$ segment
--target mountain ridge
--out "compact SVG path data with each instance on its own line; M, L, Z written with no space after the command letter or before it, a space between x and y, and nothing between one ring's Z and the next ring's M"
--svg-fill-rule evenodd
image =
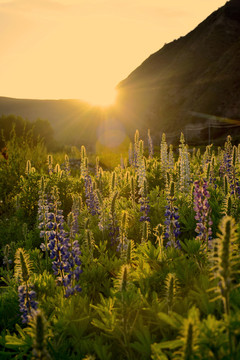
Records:
M201 112L223 117L229 116L240 119L240 89L239 85L240 81L240 1L232 0L210 15L194 29L186 35L164 46L149 57L125 79L118 84L119 98L121 105L121 112L124 113L124 108L130 108L142 126L146 128L145 120L150 114L154 121L150 121L149 127L162 128L167 132L177 128L182 131L187 124L194 121L191 112ZM226 91L228 100L226 105Z

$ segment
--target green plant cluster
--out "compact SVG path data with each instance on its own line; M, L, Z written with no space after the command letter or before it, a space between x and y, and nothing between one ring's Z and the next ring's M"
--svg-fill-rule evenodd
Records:
M0 359L86 359L104 360L117 359L168 360L172 359L201 360L240 359L240 353L240 255L240 208L238 179L240 175L240 147L232 146L230 136L222 148L215 149L208 145L203 153L186 145L182 134L178 150L168 146L164 135L158 154L150 155L137 134L128 159L122 159L121 163L112 170L102 170L101 158L97 157L95 166L89 163L85 148L81 148L80 165L78 169L71 170L71 153L64 157L56 154L47 156L46 149L39 144L32 147L21 144L14 137L8 145L8 159L0 159L0 239L1 243L0 262ZM47 236L44 241L40 236L39 204L50 200L54 188L58 194L57 205L63 210L64 230L80 245L81 273L79 279L81 290L66 298L64 290L53 271ZM32 311L28 324L22 325L19 307L19 285L30 287L30 283L36 293L37 310ZM200 206L203 215L205 206L208 216L204 221L208 225L206 236L200 238L197 212ZM180 234L174 246L168 243L167 231L171 232L175 223L179 223ZM78 208L75 233L70 226L77 204ZM45 241L47 251L43 252L39 246ZM171 221L167 228L165 221L170 214ZM177 212L174 217L169 210ZM201 240L208 237L208 243Z

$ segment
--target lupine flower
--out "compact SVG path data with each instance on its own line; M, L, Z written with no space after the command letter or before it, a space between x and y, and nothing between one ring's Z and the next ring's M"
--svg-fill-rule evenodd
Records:
M175 273L168 273L167 277L166 275L164 290L165 299L168 306L168 312L172 311L174 305L177 299L178 299L179 283L178 279Z
M171 144L169 147L168 165L168 170L170 171L174 170L174 160L173 151L173 147Z
M134 209L136 203L135 202L135 197L136 193L135 188L135 180L134 176L131 176L130 181L130 197L132 201L132 205Z
M240 144L238 144L237 151L237 163L240 164Z
M73 195L73 199L72 212L74 220L72 226L72 230L74 233L74 235L78 233L79 231L79 225L78 218L79 216L82 203L82 201L81 197L77 195Z
M51 358L47 350L48 327L47 323L41 311L39 310L35 310L37 311L34 311L33 317L30 323L31 328L31 332L33 343L32 347L33 347L32 351L33 359L44 360L50 360Z
M240 190L239 179L236 175L236 169L237 153L237 149L235 145L233 148L232 155L232 159L231 166L229 170L227 175L228 177L231 191L231 195L240 197Z
M164 132L162 135L161 145L160 148L160 152L161 170L164 177L165 177L167 169L168 169L168 146L166 142L166 136Z
M133 163L136 168L138 165L139 149L139 132L140 131L136 130L134 140L134 158Z
M59 164L56 164L55 169L54 167L54 171L59 177L63 177L62 176L63 173Z
M188 152L187 147L185 144L185 141L183 133L181 133L179 151L179 157L180 175L179 188L181 192L185 192L185 193L189 191L190 179L190 171L189 156Z
M148 129L148 144L149 154L149 158L153 158L153 152L154 154L153 145L152 139L150 133L150 129Z
M48 171L49 175L52 175L53 173L53 159L52 155L48 155L47 158Z
M113 171L110 177L109 186L110 195L113 195L114 191L115 193L116 188L117 176L116 171Z
M87 218L85 222L84 229L84 242L85 246L87 249L91 257L92 259L93 257L93 253L95 241L94 240L93 233L89 227L89 219Z
M48 254L47 250L48 236L48 231L47 227L48 219L49 207L46 193L45 192L46 183L45 182L44 177L42 177L40 181L39 199L38 202L38 220L39 224L38 227L41 231L40 232L40 237L44 239L44 243L42 243L40 247L44 251L46 251L46 267L48 267Z
M86 150L84 146L82 144L81 149L81 162L80 166L81 178L84 178L85 179L88 174L88 160L86 154Z
M99 166L99 158L97 155L96 159L96 163L95 170L96 178L98 181L100 176L100 172L99 169L100 171Z
M195 187L194 188L194 210L196 213L195 219L197 220L197 225L195 230L198 234L197 238L203 242L208 246L208 242L212 239L212 231L211 227L213 223L211 217L211 209L208 200L210 197L208 190L208 185L207 180L200 179L194 182Z
M128 154L129 156L129 162L130 166L133 165L133 154L132 143L130 143L129 148Z
M146 179L146 171L144 159L143 154L143 142L144 141L140 140L139 145L139 152L137 164L138 185L139 189L139 194L142 195L143 195L144 191L144 182Z
M148 241L149 235L149 223L148 221L144 221L142 224L142 232L141 243L146 243Z
M35 301L36 295L33 289L33 285L29 283L32 272L32 264L30 260L29 255L24 249L20 248L16 250L15 259L15 269L14 274L17 280L20 284L18 287L18 291L20 311L22 313L21 317L22 319L22 323L27 323L30 319L32 317L33 311L37 309L37 302Z
M27 176L30 175L30 174L35 172L36 171L34 167L31 166L31 161L29 160L27 160L26 168L25 173Z
M64 170L66 175L69 176L71 171L70 170L70 164L68 155L65 155L65 162L64 166L65 164Z
M33 286L31 285L20 285L18 288L18 294L19 300L20 312L22 313L21 317L22 319L22 323L28 323L33 314L33 311L37 309L37 303L35 300L36 296L36 292L33 290Z
M117 219L116 210L116 201L118 194L118 192L115 192L113 195L111 202L110 208L109 225L109 233L111 240L111 245L115 245L117 243L119 236L119 227Z
M215 169L215 159L214 152L211 159L211 161L208 166L207 177L208 180L210 184L213 184L215 189L217 188L216 180Z
M211 145L207 145L206 148L206 149L203 155L202 161L202 165L204 169L207 169L208 165L211 161L212 156L211 152L212 144Z
M74 233L73 229L70 229L70 240L67 236L67 234L64 230L64 220L62 212L59 208L60 204L58 190L55 185L52 190L51 202L49 204L49 209L51 210L48 214L47 232L49 243L48 241L47 247L50 251L50 258L52 261L52 268L55 276L57 276L58 283L63 285L65 289L65 297L72 295L77 291L81 291L80 287L77 283L79 280L79 276L82 271L80 267L81 263L80 258L80 251L78 241L73 239ZM72 227L75 220L73 215L72 218ZM44 250L44 246L40 247Z
M227 175L229 178L232 168L232 151L231 136L228 136L226 141L224 145L224 149L222 152L221 147L219 150L220 154L219 158L220 157L222 161L220 166L219 171L220 176L222 176Z
M97 214L99 209L98 200L96 194L93 189L93 185L92 180L90 175L86 175L84 179L85 181L85 190L86 202L88 209L93 216Z
M216 278L218 281L218 285L214 288L210 289L216 292L216 296L214 300L222 299L224 306L225 313L228 317L230 314L230 291L238 287L238 283L239 263L240 257L239 255L238 228L233 218L229 216L224 216L220 222L219 229L218 238L214 242L214 250L210 254L210 258L212 265L213 278Z
M150 219L148 215L150 210L149 201L147 193L147 187L146 172L144 159L143 154L143 144L142 139L139 143L139 148L138 167L137 166L138 182L139 192L140 198L139 196L140 211L142 214L140 218L140 222L150 221Z
M144 190L139 200L140 206L140 211L142 214L140 218L140 222L144 222L146 221L150 222L150 219L148 215L150 211L149 199L147 195L147 183L145 179L144 182L143 186Z
M78 283L80 275L82 272L81 267L80 269L81 264L80 257L81 253L78 241L70 238L67 257L62 260L65 260L64 269L64 273L65 275L63 279L63 284L66 290L65 297L68 297L76 292L80 292L81 288Z
M178 221L179 217L178 213L178 209L175 205L176 198L175 197L175 193L174 184L175 183L171 182L169 196L167 197L168 205L164 208L166 208L165 215L166 220L164 222L166 226L165 229L165 238L169 240L168 241L166 247L170 246L178 248L180 248L180 243L177 239L180 234L180 226Z
M120 163L121 169L124 169L125 168L124 164L124 160L122 155L121 153Z
M4 254L3 261L3 265L6 265L7 271L9 271L9 264L13 263L11 262L13 261L9 258L10 250L10 246L8 243L3 249L3 256Z
M126 251L128 244L128 240L126 235L127 229L127 224L128 220L127 213L126 211L123 211L121 221L119 233L119 243L117 249L117 251L120 251L122 255L124 251Z

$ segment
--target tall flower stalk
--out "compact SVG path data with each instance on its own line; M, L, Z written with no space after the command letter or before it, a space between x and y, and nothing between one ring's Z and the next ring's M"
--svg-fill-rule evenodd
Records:
M123 211L122 214L120 226L119 233L119 243L117 249L122 255L126 250L128 245L127 232L128 216L127 211Z
M15 276L20 283L18 287L18 291L19 301L22 323L28 323L32 317L34 312L37 308L37 302L35 301L36 295L35 291L33 290L33 286L30 282L30 277L32 273L32 264L30 260L29 256L25 250L21 248L16 250L15 259Z
M179 190L184 193L186 193L189 191L190 183L190 170L189 155L188 151L187 146L185 143L185 141L183 133L181 133L179 151L179 168L180 172L179 177Z
M52 175L53 173L53 159L52 155L48 155L47 158L48 171L49 175Z
M61 203L59 199L58 187L54 186L51 193L51 200L49 203L49 208L47 228L48 229L47 233L49 241L46 248L44 243L40 246L43 251L50 250L50 258L52 261L52 268L55 276L57 276L58 283L64 286L65 297L72 295L77 291L82 291L78 284L79 278L81 271L80 251L78 241L73 239L74 231L70 230L71 239L69 239L64 229L64 219L60 207ZM70 228L75 220L72 214L72 220Z
M219 279L218 286L213 289L217 294L217 296L214 300L221 298L223 302L226 315L230 314L230 291L238 286L235 285L238 272L237 268L239 263L240 258L238 246L237 226L236 225L234 219L229 216L225 216L221 221L219 226L219 230L218 237L214 242L214 246L215 250L210 256L213 266L212 265L213 278Z
M139 150L139 132L140 131L136 130L134 140L134 145L133 154L134 158L133 159L133 164L136 168L138 166Z
M111 241L111 245L114 246L116 245L119 237L119 227L117 219L116 206L116 201L118 196L118 192L116 191L112 196L112 197L110 205L109 224L109 233Z
M38 227L41 231L40 232L40 237L43 238L44 242L44 248L46 251L45 253L46 269L48 269L48 265L49 255L47 250L48 236L48 231L47 227L48 219L49 208L46 191L46 183L44 177L42 177L40 181L39 187L40 187L39 191L38 210L38 220L39 224Z
M150 129L148 129L148 142L149 158L151 159L153 158L153 154L154 152L152 138L151 139Z
M132 143L130 143L129 146L128 154L129 164L130 166L133 165L134 160L133 157L133 150Z
M41 311L37 309L34 313L34 314L30 323L31 329L31 333L33 340L33 347L32 351L33 359L40 360L50 360L51 358L47 350L47 323Z
M142 214L140 218L140 222L146 222L144 221L150 222L149 213L150 209L148 196L147 185L146 175L146 171L143 153L143 144L142 139L139 143L139 149L138 166L137 171L138 177L139 197L140 211Z
M166 218L165 223L165 237L168 241L167 243L167 247L170 246L177 248L180 248L180 243L178 239L178 237L180 234L180 225L178 221L179 218L178 209L175 204L176 199L175 194L175 187L174 182L171 182L170 186L170 190L169 194L167 198L168 205L166 206L165 217Z
M215 251L211 253L210 258L212 262L212 267L213 279L218 279L218 285L210 290L214 291L217 296L213 300L221 299L224 307L224 311L226 315L228 320L230 313L230 295L231 291L240 285L236 285L240 258L239 251L237 229L234 219L226 215L222 220L219 227L219 232L218 237L214 244ZM233 341L231 331L228 327L229 353L229 359L233 359Z
M88 159L86 155L86 149L82 144L81 149L81 162L80 166L81 178L86 178L86 177L88 174Z
M70 165L69 158L67 154L65 154L65 158L64 169L66 176L70 176L71 171L70 169Z
M196 213L195 218L197 221L197 225L195 230L198 234L197 239L199 239L202 243L206 244L208 250L209 242L212 238L212 228L211 209L208 200L210 197L208 190L208 183L206 179L201 179L194 182L194 210Z
M99 206L97 196L93 188L93 183L92 179L90 175L86 175L84 179L85 181L85 191L86 203L89 211L93 216L97 214Z
M161 170L163 177L166 178L166 173L168 169L168 146L166 140L166 136L164 132L162 135L162 137L160 149L160 154Z

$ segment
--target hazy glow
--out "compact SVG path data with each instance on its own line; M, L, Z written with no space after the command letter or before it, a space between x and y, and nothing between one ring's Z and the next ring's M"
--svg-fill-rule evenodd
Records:
M126 134L122 124L118 121L114 119L109 118L107 121L103 121L99 126L97 133L98 133L98 140L100 144L107 148L113 148L118 146L122 144L126 138Z
M0 69L0 96L5 96L23 98L78 98L96 104L107 104L114 101L114 87L152 53L162 47L164 43L169 42L187 33L213 11L224 4L225 0L203 0L199 1L181 0L58 0L0 0L0 40L1 46Z

